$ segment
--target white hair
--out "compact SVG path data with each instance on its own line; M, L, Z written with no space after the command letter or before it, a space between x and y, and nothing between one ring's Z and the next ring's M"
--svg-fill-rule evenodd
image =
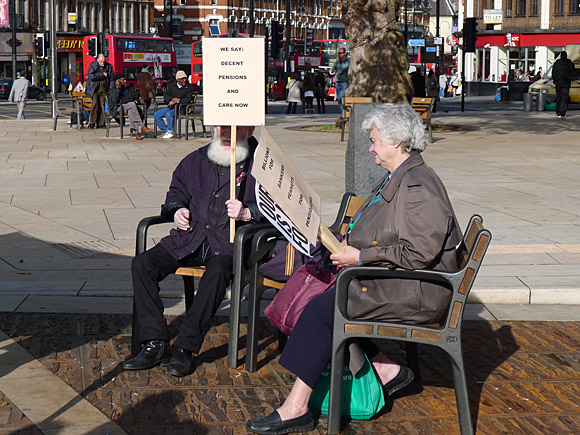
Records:
M368 133L375 127L379 130L381 140L389 140L399 141L403 144L405 151L409 153L414 150L421 152L425 150L427 146L424 129L423 122L419 116L408 103L384 103L369 112L362 124L362 130Z
M214 126L213 131L213 138L208 150L208 158L213 162L220 166L229 167L231 164L231 153L229 148L226 149L223 145L222 140L217 134L217 130ZM236 145L236 163L239 163L247 159L250 153L248 138L249 134L243 139L237 140Z

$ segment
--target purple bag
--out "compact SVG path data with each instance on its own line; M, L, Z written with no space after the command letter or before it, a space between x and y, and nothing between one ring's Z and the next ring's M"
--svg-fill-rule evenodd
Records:
M280 282L287 282L294 273L296 271L306 263L311 262L315 263L319 261L324 257L328 255L329 251L323 246L321 242L318 242L311 252L313 258L310 258L295 249L293 245L286 240L276 240L272 255L270 259L258 267L259 272L265 277ZM265 256L265 252L259 252L254 256L253 254L250 261L255 263L257 259L261 258ZM334 233L338 240L342 241L342 235Z
M289 337L304 308L315 296L321 294L329 288L334 285L338 272L336 266L328 267L324 267L324 258L316 262L310 261L299 268L292 276L281 290L277 294L273 301L265 310L265 314L272 325Z

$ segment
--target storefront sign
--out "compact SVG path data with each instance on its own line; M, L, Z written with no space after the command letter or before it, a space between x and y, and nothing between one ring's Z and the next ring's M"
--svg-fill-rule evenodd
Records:
M483 14L483 18L484 24L502 24L503 20L503 13L502 9L484 9Z
M69 12L68 15L68 24L71 25L76 25L77 19L77 17L76 12Z
M453 35L449 35L446 39L447 46L448 45L453 47L459 44L459 39Z
M167 63L171 62L171 55L167 53L138 53L126 52L123 53L125 62L131 62L140 63L149 62L147 63L155 62L156 59L160 59L161 63Z
M443 45L443 38L441 37L435 37L434 40L434 45Z
M57 37L57 52L61 53L62 52L82 52L84 44L83 38L77 37Z
M508 47L519 47L521 44L521 34L517 34L507 33L506 36L506 42L505 46Z

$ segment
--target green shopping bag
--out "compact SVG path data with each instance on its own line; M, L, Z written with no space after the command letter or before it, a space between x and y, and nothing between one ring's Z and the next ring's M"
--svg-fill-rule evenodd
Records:
M355 377L351 372L348 366L348 360L346 363L343 372L343 377L341 403L341 416L359 420L366 420L370 419L384 407L385 401L383 389L375 374L368 359L365 354L365 363ZM330 362L324 370L312 393L309 404L310 409L321 414L328 414L330 375Z

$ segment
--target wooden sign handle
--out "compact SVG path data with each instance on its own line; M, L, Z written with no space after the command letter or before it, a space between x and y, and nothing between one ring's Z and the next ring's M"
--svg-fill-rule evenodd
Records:
M335 254L343 251L344 247L336 238L327 226L320 224L318 232L318 238L327 249L333 254Z
M236 125L231 125L231 135L230 146L231 150L230 173L230 199L236 199L236 153L237 131ZM230 243L233 243L236 229L236 223L234 219L230 217Z

